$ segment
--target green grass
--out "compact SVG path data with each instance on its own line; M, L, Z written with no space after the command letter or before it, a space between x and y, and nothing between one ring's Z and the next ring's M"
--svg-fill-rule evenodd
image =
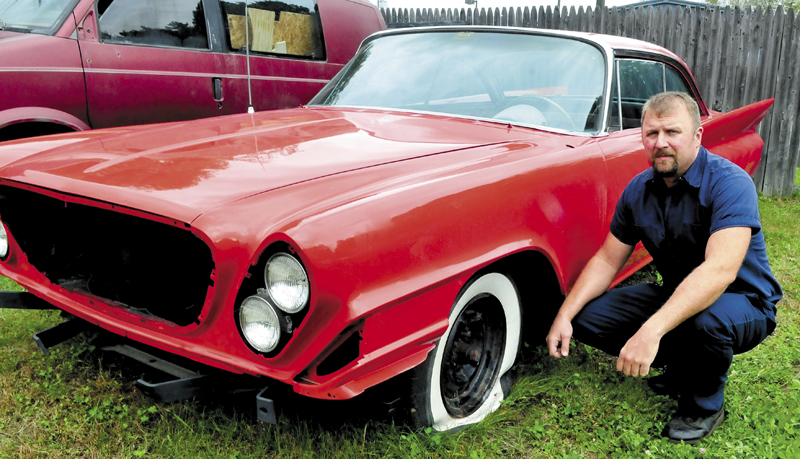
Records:
M508 400L483 422L454 434L416 431L375 418L350 413L350 402L326 402L299 404L304 400L290 397L276 401L280 406L301 404L280 417L277 425L260 424L252 418L252 393L241 400L228 398L157 405L134 389L135 371L102 356L80 337L54 348L51 356L43 356L31 341L31 334L61 321L56 312L0 310L0 457L263 457L297 458L338 457L411 457L650 458L800 458L800 341L797 336L800 325L800 192L792 198L760 198L762 218L773 270L785 289L785 298L780 304L777 331L756 349L735 358L726 395L729 417L712 437L696 446L668 444L658 436L676 404L669 399L651 393L643 380L627 378L616 371L613 358L576 343L568 359L555 361L534 348L518 368L519 378ZM14 284L2 279L0 288L14 288Z

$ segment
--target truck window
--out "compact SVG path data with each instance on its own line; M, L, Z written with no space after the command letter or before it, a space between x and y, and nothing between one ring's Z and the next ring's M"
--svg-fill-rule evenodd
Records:
M146 45L201 49L209 49L205 16L201 0L100 0L98 4L100 38L103 42L140 45Z
M290 0L286 1L250 1L245 12L245 2L235 2L221 1L226 31L226 39L229 49L234 52L244 52L249 37L250 52L320 60L325 60L325 54L317 5L315 0ZM246 30L246 16L250 20Z

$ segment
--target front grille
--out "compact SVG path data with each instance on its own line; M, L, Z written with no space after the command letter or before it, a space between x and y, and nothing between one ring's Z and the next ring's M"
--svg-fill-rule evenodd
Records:
M8 186L0 186L0 215L13 237L25 253L30 264L45 275L51 282L70 291L82 292L111 301L145 316L154 316L183 326L199 322L199 316L212 280L214 265L209 247L187 229L111 210L71 202Z

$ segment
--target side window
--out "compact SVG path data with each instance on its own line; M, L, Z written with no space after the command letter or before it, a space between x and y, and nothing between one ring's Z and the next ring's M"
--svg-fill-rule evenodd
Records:
M650 96L663 91L664 86L663 79L663 64L649 61L625 60L619 60L620 90L624 102L639 102L643 104Z
M249 1L246 8L245 2L220 1L226 30L226 39L229 49L236 52L245 52L245 46L249 44L250 51L256 53L273 54L320 60L325 60L325 52L322 38L321 25L316 0L297 0L275 1Z
M209 49L206 21L201 0L100 0L97 5L99 20L100 39L104 42L140 45L148 45L200 49Z
M690 94L692 93L684 80L677 70L669 66L665 66L665 71L666 91L678 91Z
M651 96L664 91L680 91L690 93L687 84L675 69L660 62L629 59L617 59L614 71L614 82L610 117L609 130L615 130L641 127L642 106Z

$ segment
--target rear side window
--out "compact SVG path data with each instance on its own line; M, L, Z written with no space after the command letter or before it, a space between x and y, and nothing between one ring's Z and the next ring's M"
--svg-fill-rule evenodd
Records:
M671 67L665 66L665 83L667 91L677 91L686 93L691 94L691 92L683 79L677 71Z
M100 38L105 42L115 43L201 49L209 49L208 35L205 16L201 0L100 0L98 4Z
M610 122L609 126L610 130L615 130L641 127L641 117L643 105L651 96L666 91L678 91L692 94L688 86L678 71L670 66L660 62L630 59L617 59L612 84L612 102L609 115Z
M288 0L286 1L250 1L246 7L245 2L235 2L221 1L226 31L226 41L230 51L245 53L248 42L251 53L279 55L318 60L325 60L325 54L318 8L315 0ZM248 23L249 19L249 28L244 27Z
M664 67L662 63L647 61L625 60L619 60L619 66L621 93L624 100L632 101L643 103L647 101L651 95L663 92L664 88L663 75L663 71Z

